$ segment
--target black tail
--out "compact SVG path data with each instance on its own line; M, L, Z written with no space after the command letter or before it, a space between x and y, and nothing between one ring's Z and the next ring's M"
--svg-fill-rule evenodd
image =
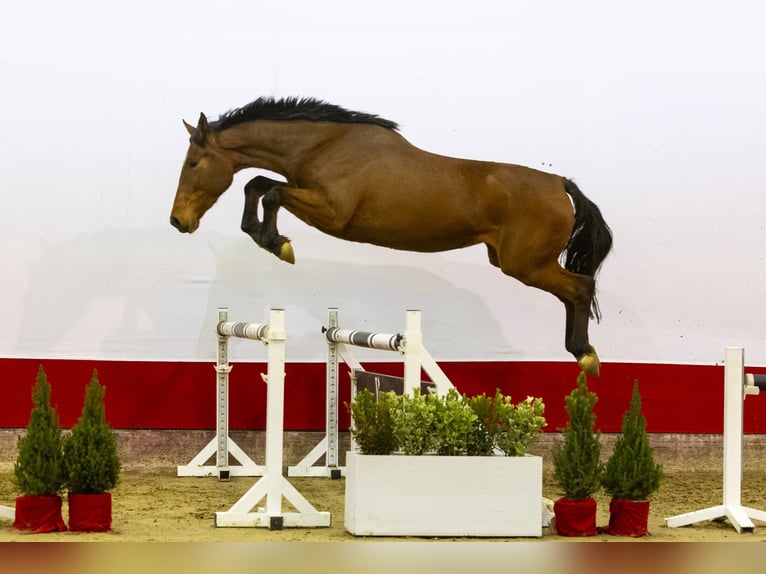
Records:
M575 217L574 227L566 248L565 267L569 271L590 276L594 278L603 261L611 250L613 240L611 230L604 220L600 210L597 205L587 198L572 180L563 178L565 189L572 199L574 205ZM601 316L596 298L594 293L592 304L592 316L599 320Z

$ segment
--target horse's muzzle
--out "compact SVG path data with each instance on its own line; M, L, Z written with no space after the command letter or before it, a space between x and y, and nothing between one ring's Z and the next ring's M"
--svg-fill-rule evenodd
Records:
M182 223L179 219L174 216L170 216L170 224L174 227L180 232L185 233L189 233L189 226Z

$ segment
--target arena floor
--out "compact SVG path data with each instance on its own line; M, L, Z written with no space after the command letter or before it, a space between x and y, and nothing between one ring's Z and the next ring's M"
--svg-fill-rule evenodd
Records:
M220 482L215 478L180 478L176 476L176 466L187 462L211 435L206 431L119 431L123 470L120 482L113 494L113 530L107 533L77 533L27 534L13 530L10 521L0 519L0 541L202 542L247 541L251 542L304 541L314 542L393 541L427 541L423 538L358 538L346 532L343 525L344 479L312 478L290 478L291 482L317 510L331 512L333 522L329 528L287 528L281 531L258 528L217 528L214 524L214 512L227 510L258 478L236 477L228 482ZM680 528L668 528L663 524L666 517L718 505L722 503L722 445L720 435L652 435L656 459L663 464L666 476L659 492L653 496L650 517L650 536L635 540L641 542L683 542L694 541L717 542L766 542L766 524L757 522L755 532L739 534L727 520L706 522ZM745 437L742 500L744 506L766 511L766 436L749 434ZM12 505L16 494L12 482L12 466L15 455L15 439L19 431L1 431L0 437L0 504ZM552 481L551 447L561 438L554 433L540 437L532 452L544 457L544 496L554 500L560 496ZM294 464L321 435L314 433L294 433L292 439L286 440L285 464ZM248 452L258 453L263 438L259 433L243 433L233 437ZM488 539L497 542L517 541L538 542L569 541L544 528L542 538L520 539ZM599 526L608 523L608 497L597 495ZM585 541L634 541L600 534ZM614 436L605 435L603 451L609 453Z

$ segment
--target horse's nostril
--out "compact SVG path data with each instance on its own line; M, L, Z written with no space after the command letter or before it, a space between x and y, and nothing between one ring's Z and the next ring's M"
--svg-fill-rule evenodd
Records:
M185 226L181 223L179 219L174 216L170 216L170 224L177 229L182 232L185 231Z

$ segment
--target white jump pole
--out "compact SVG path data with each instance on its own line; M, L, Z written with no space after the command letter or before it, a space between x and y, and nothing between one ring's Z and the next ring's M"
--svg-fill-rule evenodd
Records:
M216 527L267 527L271 529L280 529L284 527L321 527L330 525L330 512L319 512L282 476L285 358L285 333L284 310L272 308L268 325L223 322L218 325L218 335L240 337L265 341L268 347L268 373L264 379L267 385L265 474L227 511L215 513ZM286 498L298 512L282 513L282 497ZM265 497L265 507L253 508Z
M230 335L222 333L220 329L221 325L228 325L228 309L221 306L218 311L217 335L218 339L216 371L217 375L216 396L216 435L188 464L177 467L177 477L217 475L220 481L227 481L232 476L263 476L266 467L257 464L229 437L229 399L229 374L232 368L228 361L228 340ZM251 323L237 325L248 325L251 337L244 333L238 337L262 340L258 332L267 326ZM206 464L214 454L216 458L216 465ZM229 465L229 454L240 464Z
M0 505L0 518L2 518L11 520L15 520L15 508L13 507L4 506Z
M762 389L766 389L766 384L759 382L756 386L754 375L744 373L744 349L740 347L727 347L725 351L724 384L723 479L723 504L709 508L666 518L665 522L668 527L679 527L703 521L727 518L739 533L753 532L755 527L751 518L766 522L766 512L742 506L741 501L743 421L744 401L748 395L758 394Z
M326 407L326 435L299 463L288 468L288 476L328 476L335 479L345 474L345 467L338 466L339 362L343 361L349 367L353 388L355 380L354 372L364 370L352 351L353 346L400 353L404 359L404 392L411 393L414 388L420 388L421 371L425 371L436 386L438 395L444 395L453 385L424 346L421 328L421 312L417 310L406 310L405 330L403 335L353 330L339 328L338 308L329 308L328 313L328 323L324 331L328 347L326 375L327 402ZM325 456L325 465L318 465L316 461Z

